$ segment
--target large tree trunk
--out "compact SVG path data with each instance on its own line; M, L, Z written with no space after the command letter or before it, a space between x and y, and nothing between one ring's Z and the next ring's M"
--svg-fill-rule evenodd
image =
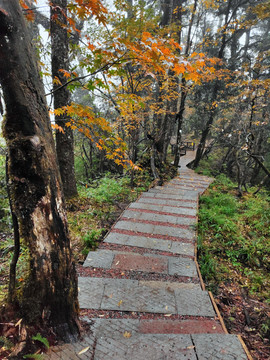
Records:
M67 0L51 0L51 16L50 20L51 40L51 54L52 76L53 79L58 78L63 85L66 81L65 73L61 70L69 71L69 65L68 39L67 32ZM64 131L64 133L57 130L56 135L56 148L60 171L65 197L69 198L77 195L76 183L74 165L74 155L73 132L71 128L66 126L66 124L69 120L66 114L63 114L55 117L56 124L62 127ZM56 109L69 104L70 100L70 94L66 86L59 89L59 82L54 81L53 85L54 95L54 108Z
M29 275L25 282L21 298L16 299L20 302L23 319L28 323L42 320L54 327L59 334L71 333L76 334L78 330L77 322L78 316L77 281L74 262L72 258L64 202L61 189L61 184L55 152L54 143L42 83L40 79L36 61L19 3L20 1L0 0L0 82L2 86L6 108L5 120L3 126L3 133L7 143L8 151L8 160L9 186L13 210L18 220L20 236L29 250Z

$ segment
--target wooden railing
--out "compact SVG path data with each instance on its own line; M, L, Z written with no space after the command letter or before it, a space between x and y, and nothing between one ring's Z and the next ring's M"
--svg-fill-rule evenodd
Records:
M195 149L195 142L184 142L183 144L185 145L186 149L194 151Z
M186 151L189 150L190 150L194 151L195 149L195 142L192 142L189 141L185 142L181 142L179 149L180 151L180 156L182 156L186 155ZM172 145L171 145L172 147L172 151L174 155L176 151L176 145L174 144Z

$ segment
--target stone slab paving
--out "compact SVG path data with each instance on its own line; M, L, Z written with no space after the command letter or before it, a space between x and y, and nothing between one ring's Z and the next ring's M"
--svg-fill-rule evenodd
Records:
M175 237L183 239L186 239L190 241L193 241L195 237L195 231L190 229L173 227L175 226L172 225L168 226L157 225L146 223L141 223L129 221L125 221L121 220L115 224L114 229L121 230L126 230L137 233L142 233L154 235L161 235Z
M181 255L194 256L195 249L193 244L189 243L179 242L169 240L165 240L152 237L139 236L135 234L129 235L115 232L111 232L105 239L105 243L135 247L153 250L169 252L174 254Z
M200 192L196 187L192 187L188 188L184 187L175 187L177 186L165 187L164 186L159 189L154 188L149 190L148 191L146 194L152 194L161 195L161 194L178 196L189 195L191 191L193 195L194 192Z
M179 225L187 225L191 226L196 224L196 218L194 217L184 217L171 215L167 215L156 213L150 212L150 213L139 211L129 210L125 210L122 215L122 218L138 220L151 221L161 222Z
M236 335L222 334L213 334L209 335L203 334L193 334L192 337L198 358L198 360L208 360L212 359L219 360L246 360L247 357Z
M177 200L169 199L165 197L166 198L161 198L147 197L141 196L137 201L137 203L144 203L157 205L168 206L173 206L177 207L181 205L185 207L189 207L193 209L196 208L197 204L197 202L196 200L192 200L186 199L181 201Z
M126 359L139 360L147 359L152 360L182 360L186 359L193 360L197 359L192 341L189 335L159 334L150 335L146 334L138 334L127 339L123 338L119 339L115 339L108 337L103 337L98 340L95 351L95 359L100 360L122 360Z
M93 336L98 338L104 336L118 338L122 336L126 332L130 333L132 336L139 333L146 334L191 334L189 333L198 334L204 333L202 334L218 333L223 334L224 332L220 324L216 320L208 319L183 320L175 319L160 319L156 320L148 319L114 319L94 318L90 320L86 317L82 319L90 324Z
M156 287L147 286L147 281L140 283L136 280L123 279L79 277L79 300L81 308L104 310L127 311L131 311L166 314L173 314L195 316L215 317L215 313L212 306L208 293L196 287L188 289L182 288L174 288L169 285L166 287L162 286Z
M152 204L140 202L134 202L136 203L131 203L128 209L137 209L144 210L167 213L171 214L171 216L176 215L186 215L196 217L197 211L193 203L193 207L183 206L174 206L162 205Z
M197 270L193 259L182 257L174 257L161 255L149 254L143 255L135 253L130 253L118 251L102 250L90 251L84 263L83 267L90 267L108 269L117 269L133 271L151 272L190 277L197 277Z
M246 355L236 335L202 333L204 334L182 334L174 333L166 334L137 333L133 331L134 327L121 324L116 324L112 327L107 325L93 331L93 335L85 337L82 341L53 348L46 357L51 360L68 359L76 360L80 359L85 360L109 360L113 359L118 360L141 360L145 359L158 360L170 359L191 360L243 360L247 359ZM86 351L82 355L79 354L82 350Z
M113 260L114 260L115 253L111 251L101 249L101 250L94 251L90 251L83 265L85 267L90 267L88 266L99 268L110 269L112 265Z
M143 194L125 210L104 241L104 247L88 254L84 264L85 274L94 274L97 269L101 269L102 277L90 275L78 278L80 308L95 314L93 318L84 317L91 327L91 332L78 342L59 346L52 348L45 359L56 360L62 359L69 360L75 359L104 360L170 360L206 360L215 359L219 360L242 359L247 358L240 342L236 336L226 334L213 307L208 292L202 290L194 259L195 249L195 228L197 217L198 197L213 180L196 174L185 166L192 159L185 157L180 160L180 176L161 187L156 187ZM125 278L114 278L110 275L120 271L129 276L138 272L139 277ZM166 276L174 281L165 281ZM107 315L113 318L98 318ZM143 280L133 280L139 278Z
M171 200L169 199L176 200L192 200L196 201L198 196L198 192L196 191L188 191L190 192L185 191L181 192L183 193L175 194L163 192L158 192L150 191L142 194L141 197L142 198L148 197L156 199L162 199Z

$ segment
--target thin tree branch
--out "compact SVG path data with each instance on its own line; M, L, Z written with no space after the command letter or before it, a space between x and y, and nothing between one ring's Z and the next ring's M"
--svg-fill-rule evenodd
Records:
M103 71L108 69L120 61L126 53L126 52L116 60L111 63L108 63L103 66L94 72L92 73L77 77L70 80L63 84L57 88L46 94L44 95L47 96L54 94L55 92L60 90L68 85L73 82L82 80L90 76L96 75L97 74Z

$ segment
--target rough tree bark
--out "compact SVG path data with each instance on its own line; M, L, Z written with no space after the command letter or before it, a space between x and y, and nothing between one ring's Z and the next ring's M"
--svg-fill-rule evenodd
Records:
M3 126L3 132L8 148L8 164L9 186L13 210L18 220L20 236L29 250L29 273L23 288L22 297L16 299L20 303L22 315L25 322L42 321L53 327L59 335L65 338L67 334L78 334L78 315L77 282L74 262L72 258L64 202L61 189L61 182L56 158L53 138L42 83L40 79L37 63L23 16L18 1L0 0L0 82L2 86L6 108L5 120Z
M68 45L67 22L67 0L52 0L50 4L51 13L50 20L51 42L51 54L52 76L53 79L58 78L63 85L66 81L66 78L64 74L60 69L69 71L69 56ZM71 128L65 125L69 120L66 114L63 114L55 117L56 124L62 127L65 133L58 131L56 133L56 148L60 171L65 197L70 198L77 195L76 183L74 165L74 155L73 132ZM66 86L59 89L59 84L55 81L53 84L54 96L54 108L56 109L69 104L70 100L70 93Z

